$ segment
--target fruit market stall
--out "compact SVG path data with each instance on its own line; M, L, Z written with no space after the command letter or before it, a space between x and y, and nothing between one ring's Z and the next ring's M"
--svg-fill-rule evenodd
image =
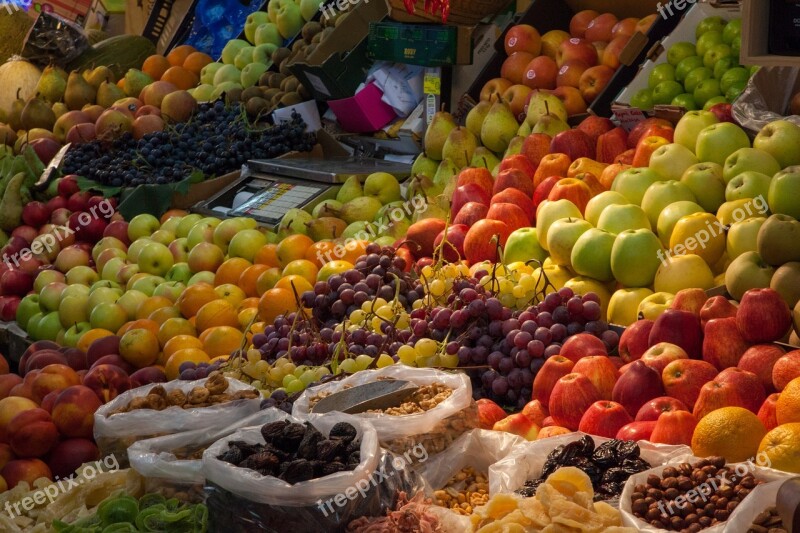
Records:
M783 21L761 3L539 0L512 2L334 2L278 0L236 6L205 0L127 6L132 24L121 34L118 7L100 2L54 11L41 3L0 14L0 24L27 23L0 68L0 530L12 532L146 531L539 532L793 532L800 475L800 91L791 42L768 37Z

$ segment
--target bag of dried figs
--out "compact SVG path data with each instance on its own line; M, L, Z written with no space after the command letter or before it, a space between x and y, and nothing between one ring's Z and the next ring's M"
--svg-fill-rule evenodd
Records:
M634 472L649 468L653 465L661 465L677 457L683 457L691 454L691 449L685 446L657 444L646 441L616 441L620 445L614 445L609 438L588 435L581 432L575 432L534 441L527 441L517 446L507 455L489 467L490 494L507 493L525 489L527 481L530 493L535 493L536 481L561 466L579 466L582 461L581 457L590 456L597 461L587 465L587 470L591 470L600 481L606 476L605 480L614 484L603 488L621 492L627 476ZM616 505L619 498L612 497L604 500L609 504ZM606 467L601 469L595 467L598 463ZM637 457L647 463L637 462Z
M209 508L209 530L233 533L257 531L275 532L298 531L343 531L353 519L363 516L381 516L395 507L399 493L415 493L423 488L422 479L407 465L414 457L397 456L380 448L375 429L362 419L340 413L329 413L302 421L274 408L282 424L278 422L259 427L242 428L212 444L203 454L203 473L206 479L206 504ZM323 459L328 453L340 453L342 444L353 448L346 468L339 460Z
M397 454L402 454L417 445L423 445L430 456L441 453L465 432L478 427L477 405L472 397L472 389L469 377L462 373L441 371L433 369L408 367L404 365L393 365L377 370L362 371L340 381L333 381L306 390L293 405L293 416L302 419L308 418L317 400L345 389L379 380L397 379L409 381L421 387L420 391L397 407L383 412L368 412L354 415L369 421L377 432L381 446Z
M205 428L223 428L260 410L261 394L251 386L231 378L224 378L219 374L215 376L193 381L174 380L166 383L145 385L122 393L110 402L100 407L94 414L94 437L102 456L114 454L123 469L129 465L127 454L128 447L139 440Z
M244 427L258 426L282 419L286 413L277 409L264 409L234 422L227 427L217 430L208 428L189 431L137 441L127 449L127 454L131 467L144 477L146 493L156 492L164 494L168 499L178 493L185 493L190 501L201 501L205 499L203 488L205 478L202 471L202 454L210 445Z

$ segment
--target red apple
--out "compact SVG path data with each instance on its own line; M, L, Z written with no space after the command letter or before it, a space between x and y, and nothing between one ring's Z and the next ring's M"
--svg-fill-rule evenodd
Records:
M535 208L532 199L517 189L507 188L491 197L490 205L502 203L507 204L513 204L520 208L525 213L528 218L528 221L532 226L535 222Z
M619 21L616 16L610 13L604 13L599 15L588 24L585 34L585 38L590 41L597 42L595 41L609 42L614 38L613 30Z
M556 86L556 81L560 71L558 66L554 60L549 57L542 55L531 60L526 67L522 79L522 84L532 89L554 89Z
M680 346L665 342L661 342L652 346L642 355L641 360L650 367L657 371L661 375L664 369L670 362L681 359L688 359L687 353Z
M596 146L596 160L601 163L612 164L618 156L627 150L627 133L622 127L616 127L609 131L601 134L597 139Z
M516 169L521 171L532 180L536 170L537 166L533 164L527 156L523 154L516 154L505 157L500 163L498 169L498 173L507 170Z
M703 289L697 288L687 288L677 292L670 307L673 309L678 309L687 311L699 317L701 310L707 301L708 297Z
M710 381L701 388L700 393L693 409L693 413L697 420L701 420L704 416L713 411L723 407L736 406L746 408L745 402L736 386L731 383L727 382Z
M613 362L612 363L606 355L591 355L580 358L575 363L572 372L583 374L590 380L597 390L602 400L607 400L611 398L613 389L617 379L617 369Z
M579 89L585 101L590 104L602 93L614 75L615 70L607 65L597 65L586 70L582 75L579 82Z
M28 203L23 207L22 214L22 219L25 224L37 228L45 224L49 220L50 212L49 208L43 202L33 201Z
M585 113L587 109L587 104L578 88L564 85L558 87L550 92L559 99L564 105L569 116L579 115Z
M785 335L792 325L792 315L788 306L779 293L773 289L764 288L747 290L741 300L736 317L736 324L744 340L751 343L758 343L773 342L779 340Z
M562 153L567 155L572 162L581 157L587 157L594 160L596 143L593 143L591 137L584 132L578 129L572 129L557 134L552 140L550 149L552 153Z
M698 421L692 413L682 410L663 412L659 417L649 440L655 443L691 446L692 437Z
M730 367L736 366L745 352L751 345L741 337L735 318L711 319L706 325L702 349L702 358L721 370Z
M514 84L507 79L501 77L492 79L485 83L480 92L480 101L498 101L508 89Z
M641 361L634 361L626 371L619 377L612 392L612 399L625 407L629 414L633 417L645 403L650 400L664 395L664 391L660 375L654 370Z
M515 84L508 88L502 95L502 100L506 102L511 110L512 114L516 117L519 122L525 121L526 115L526 106L529 101L529 98L532 91L531 87L520 84Z
M496 422L500 421L508 415L498 404L486 398L477 400L479 423L479 427L482 429L492 429Z
M555 201L563 199L570 200L580 211L582 215L585 211L586 207L593 194L590 188L584 181L574 178L564 178L559 180L554 184L549 193L547 199L551 201Z
M531 198L534 192L533 177L516 168L511 168L499 172L495 180L492 194L496 194L507 188L516 188Z
M564 62L558 70L556 81L556 87L568 86L577 88L579 86L580 78L585 71L590 67L580 60L572 59Z
M486 260L494 262L499 259L499 251L505 244L508 237L511 232L508 225L503 222L496 220L485 219L477 222L468 231L464 241L464 250L466 259L471 265Z
M602 340L589 333L579 333L568 338L559 351L559 355L568 359L575 363L581 358L594 355L607 355L606 347Z
M674 411L688 411L687 406L679 400L670 396L663 396L649 401L640 408L635 417L635 421L656 421L662 413Z
M621 65L620 55L626 47L630 40L630 35L620 35L613 38L604 50L600 60L601 64L617 70Z
M738 368L754 373L758 376L767 393L775 390L773 383L773 369L777 362L784 356L785 352L779 346L770 344L759 344L750 347L744 353L737 364Z
M730 383L735 386L741 396L744 403L744 407L756 414L766 398L765 390L759 378L756 374L735 367L731 367L721 371L713 380L722 383Z
M527 52L514 52L504 60L500 71L501 77L511 82L511 84L522 84L524 80L528 65L536 57Z
M492 203L486 216L487 219L502 221L507 225L509 233L524 227L530 227L530 219L528 214L515 204L507 203Z
M787 353L778 360L774 365L772 375L773 385L777 391L782 391L790 381L800 376L800 350L794 350Z
M480 185L473 183L469 183L457 187L453 193L451 203L451 217L454 218L465 204L471 201L481 203L485 205L489 205L491 198L491 194L484 190Z
M429 257L433 254L434 248L434 242L436 238L445 228L446 222L442 220L433 218L419 220L408 227L406 239L417 245L411 245L411 250L416 258Z
M621 428L615 437L616 439L623 440L637 441L642 440L649 440L657 421L634 421Z
M520 153L528 158L535 167L539 165L539 163L544 156L550 153L550 144L552 140L549 135L542 133L532 133L525 138Z
M587 134L590 138L592 142L596 144L597 140L601 135L614 129L616 126L610 119L594 115L590 115L582 121L576 128Z
M593 403L586 411L581 418L578 429L582 432L603 437L614 438L621 428L634 421L624 407L616 402L603 400Z
M719 122L728 122L736 124L735 120L732 113L732 105L728 103L717 103L708 110L715 115Z
M776 405L780 395L779 393L771 393L762 404L757 414L758 418L764 425L768 432L778 426L776 411Z
M648 131L651 126L656 125L671 129L673 128L672 124L667 120L658 118L648 118L641 121L634 126L629 133L628 140L628 148L636 148L640 139L646 137L645 133Z
M708 299L703 305L699 313L701 323L701 327L705 330L706 324L711 320L721 318L736 317L737 309L728 299L723 296L715 296Z
M592 383L586 376L576 373L570 373L559 379L553 388L548 405L550 415L556 424L576 431L580 424L582 416L593 403L599 400L599 394Z
M437 249L444 240L446 233L447 239L447 244L442 247L442 255L446 261L454 263L459 262L464 256L463 244L469 227L463 224L451 224L447 229L442 231L436 238L433 245Z
M668 342L683 348L690 358L701 359L703 344L703 336L698 317L687 311L668 309L657 318L654 323L648 339L649 345L651 346L660 342Z
M537 55L541 52L541 37L538 31L533 27L527 24L518 24L511 27L505 35L504 44L505 51L507 55L511 54L518 51L522 51Z
M713 380L718 373L716 367L705 361L686 359L679 359L668 364L662 372L662 379L664 387L668 395L675 398L685 404L689 409L693 409L702 388L707 383Z
M557 355L546 359L543 365L535 376L533 384L532 399L540 401L543 405L548 406L551 394L554 387L560 378L572 372L574 366L574 362L560 355Z
M545 200L547 200L552 189L559 180L564 179L562 176L550 176L537 185L534 191L533 198L534 209L537 209L540 204Z
M533 421L521 413L517 413L508 416L494 424L492 428L495 431L502 431L517 435L529 440L535 440L538 434L539 428Z
M577 60L582 62L590 68L598 64L598 56L596 48L587 40L579 38L572 38L562 42L559 46L556 56L556 62L559 67L563 65L570 60Z
M571 20L569 26L569 33L574 37L583 38L590 23L600 15L597 11L591 10L582 10L574 15Z
M473 225L477 222L485 218L489 208L487 205L477 202L467 202L459 211L458 215L453 220L453 224L463 224L471 227Z
M532 400L526 404L521 412L539 426L542 426L545 418L549 416L549 412L546 405L538 400Z
M641 319L626 328L620 337L619 346L618 351L622 360L627 363L640 359L650 345L649 340L649 336L654 324L653 320Z
M491 173L488 169L481 167L474 168L470 167L462 170L459 174L457 180L457 186L461 186L473 183L482 188L485 192L491 196L493 187L494 179Z

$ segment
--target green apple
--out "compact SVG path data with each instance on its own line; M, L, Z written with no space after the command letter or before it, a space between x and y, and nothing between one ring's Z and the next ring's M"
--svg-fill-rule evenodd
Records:
M254 229L245 229L235 235L228 245L228 257L240 257L252 262L260 248L267 244L266 238L264 234L258 230Z
M255 86L262 74L268 70L268 65L261 63L255 62L247 65L242 69L241 76L241 86L245 88Z
M672 100L671 105L679 107L682 107L688 111L692 110L696 110L697 108L693 94L689 93L682 93L677 96Z
M213 85L214 78L216 73L220 68L224 66L224 63L218 62L212 62L207 65L201 70L200 77L200 82L205 85Z
M254 40L252 41L255 45L272 44L279 48L282 45L284 41L280 34L276 25L270 22L266 22L258 26L254 31Z
M299 6L292 1L288 0L283 0L277 13L275 23L282 37L286 39L293 37L300 32L304 22Z
M710 78L699 82L693 93L695 100L696 107L704 107L706 102L713 98L721 95L720 82L714 78Z
M178 262L173 265L164 277L168 281L178 281L185 284L188 282L192 275L191 269L186 262Z
M709 69L705 67L699 67L689 72L686 76L683 83L686 92L694 93L695 90L700 83L705 80L713 79L713 72Z
M557 220L563 218L575 218L582 219L581 213L577 206L568 200L564 199L554 201L544 200L537 209L536 216L537 238L541 247L548 251L547 242L547 233L551 224Z
M649 88L654 89L661 83L667 81L675 81L675 66L669 63L661 63L653 68L648 77L648 84Z
M645 298L653 294L653 291L646 288L638 288L634 289L618 289L612 295L609 302L607 317L609 323L621 326L629 326L638 320L638 307Z
M153 242L143 248L138 257L137 262L140 272L161 276L165 275L173 265L173 257L168 247L161 243Z
M70 285L78 283L85 285L88 287L95 282L99 280L99 277L97 273L93 268L83 265L72 267L66 274L66 282Z
M704 34L710 31L715 31L722 32L726 25L726 21L718 16L712 16L704 19L696 26L695 33L695 38L700 38Z
M661 262L659 255L663 254L661 242L652 231L644 229L626 230L618 234L612 248L611 257L611 268L615 279L626 287L647 287L651 285Z
M377 172L369 175L364 182L363 187L363 193L368 196L372 196L378 199L383 205L393 202L398 201L402 199L400 185L397 179L391 174L384 172Z
M15 319L16 321L22 328L26 328L31 317L38 313L41 313L41 309L39 303L39 294L29 294L22 298L18 306Z
M133 242L142 237L148 237L160 228L160 222L156 217L150 214L145 213L134 216L128 224L128 237L131 242Z
M244 26L244 31L245 37L251 44L258 44L255 39L257 28L264 24L269 22L269 16L267 12L257 11L247 16Z
M621 193L624 196L632 203L637 205L641 204L642 199L646 190L654 183L660 181L660 177L655 171L645 168L632 168L621 171L615 178L612 184L611 190Z
M103 288L122 289L119 283L114 280L106 280L100 279L91 285L89 292L90 294L99 288Z
M732 53L735 57L740 57L741 45L741 35L734 37L731 43Z
M63 282L65 281L65 277L63 273L53 269L43 270L36 275L33 287L34 292L38 293L49 283L58 281Z
M611 191L605 191L590 199L585 209L584 216L586 220L596 227L601 214L606 207L610 205L626 205L630 203L628 199L619 192Z
M705 211L700 205L694 202L685 200L672 203L665 207L658 217L656 226L658 235L665 248L669 248L670 240L674 228L678 221L684 216L694 213L704 213Z
M198 283L207 283L214 286L215 273L208 271L201 271L192 275L192 276L186 284L187 286L191 286Z
M128 320L127 312L119 305L115 303L104 302L97 305L90 313L90 323L93 328L100 328L115 332L119 330Z
M555 221L550 225L547 231L547 243L551 261L555 264L563 266L571 266L571 253L577 239L584 233L593 227L591 224L580 218L563 218Z
M654 104L653 101L653 90L648 88L646 89L642 89L636 92L631 98L630 105L639 109L644 110L652 110Z
M128 249L128 253L127 260L132 263L138 262L138 258L142 250L149 244L155 242L150 239L145 237L144 238L140 238L133 242Z
M713 124L703 129L698 135L695 153L701 161L714 162L723 166L726 159L732 154L741 148L746 148L750 147L750 142L746 133L738 126L729 122Z
M116 281L118 278L118 274L121 268L126 264L124 259L118 257L114 257L108 261L103 265L101 273L101 277L103 280Z
M181 238L186 238L193 225L202 219L202 215L196 213L193 213L183 216L175 231L176 237Z
M40 310L29 318L27 324L24 328L27 333L29 338L33 340L41 340L38 330L39 323L44 315Z
M537 228L529 227L517 229L510 234L507 240L503 253L503 260L505 264L521 261L526 262L534 259L543 262L548 256L547 251L542 248L537 237Z
M89 297L85 295L74 295L63 298L60 303L58 311L61 321L62 327L67 328L79 322L88 322L89 318L89 310L88 301Z
M727 92L730 87L736 82L742 82L746 83L750 77L749 70L743 67L736 67L728 70L724 73L720 79L720 88L723 93Z
M733 260L747 252L757 252L757 239L758 233L761 227L766 220L766 217L755 217L739 221L731 224L726 236L726 249L729 260Z
M653 152L649 164L649 168L657 173L662 180L679 180L686 170L693 165L699 163L698 159L690 149L678 143L671 143L660 147Z
M153 296L158 296L165 297L173 301L177 301L178 297L182 294L186 287L184 283L173 281L165 281L157 286L153 292Z
M126 291L115 303L119 305L126 311L129 320L134 320L136 317L136 313L139 307L144 301L148 299L148 295L140 291L131 289L133 290Z
M796 246L800 239L800 222L792 217L781 214L771 214L760 228L757 240L758 253L766 263L776 267L789 262L800 262L800 247Z
M248 45L249 46L242 47L237 54L234 59L234 66L241 71L243 69L253 61L253 52L255 49L255 47Z
M717 211L716 215L722 224L729 225L736 221L739 221L764 215L767 207L766 202L763 203L764 211L756 203L761 203L761 200L747 199L740 199L731 201L727 201L721 205Z
M794 165L800 165L800 151L797 146L800 146L800 127L792 123L785 120L778 120L765 125L756 136L753 143L753 147L770 153L778 162L783 169Z
M51 312L57 310L61 299L63 291L67 286L65 283L56 281L50 283L43 288L42 289L39 294L39 302L42 312Z
M122 296L123 292L122 290L118 289L104 287L100 287L90 293L87 299L87 305L90 312L92 310L102 303L115 303Z
M720 80L724 74L729 70L735 68L741 67L738 62L738 58L732 56L728 56L717 61L714 65L712 70L715 78ZM749 76L749 69L748 71L748 78Z
M727 102L734 102L743 92L747 85L747 81L737 80L732 83L727 90L724 95Z
M574 271L581 275L590 277L600 281L613 281L614 279L611 269L611 253L616 235L607 231L596 228L590 228L577 238L571 252L571 263Z
M147 274L138 279L131 285L131 289L140 291L152 297L154 291L157 286L165 281L163 277Z
M65 331L64 338L64 344L69 347L76 347L81 337L92 328L90 323L87 321L73 324Z
M696 47L698 57L699 56L705 56L706 52L714 46L719 44L723 44L722 35L721 31L709 31L700 36L697 40Z
M37 326L36 329L39 340L48 340L55 341L59 333L62 329L61 321L57 311L52 311L47 313L42 317Z
M692 254L674 255L666 257L657 270L654 281L654 291L659 292L664 292L676 294L681 290L691 288L699 288L706 290L714 287L714 276L710 268L700 256Z
M731 201L748 198L754 198L758 197L767 198L772 177L762 173L748 170L737 175L728 182L726 188L726 201Z
M748 171L755 171L772 176L780 171L780 166L777 160L773 157L768 152L753 148L742 148L733 153L727 158L723 167L722 176L726 184L730 182L733 178L742 173Z
M312 20L321 5L323 4L324 0L300 0L299 4L302 17L306 21Z
M721 103L729 103L726 97L722 95L718 95L720 96L715 96L707 100L703 106L703 111L708 111L714 106Z
M782 214L790 216L796 219L800 219L800 166L788 167L782 171L775 174L770 184L767 200L771 212L777 214Z
M722 59L729 57L732 57L732 51L730 46L723 43L712 45L703 56L704 65L705 67L713 70L717 62Z
M676 66L685 58L697 55L695 44L691 42L682 41L674 44L667 50L667 60L670 65Z
M688 187L697 199L697 203L706 211L712 213L716 213L717 209L725 202L725 183L723 179L723 167L715 163L703 162L688 168L684 173L680 181Z
M267 11L269 19L272 23L275 23L277 17L277 13L281 2L278 0L274 1L270 0L267 4Z
M625 230L644 229L651 229L651 226L646 215L640 206L628 203L629 204L612 204L606 207L600 215L597 224L598 228L613 234L618 234Z
M675 76L676 81L684 82L688 74L695 69L703 67L703 58L699 56L694 55L685 58L681 60L676 67Z
M215 229L212 225L204 221L199 221L191 229L187 238L187 245L190 251L201 242L213 242L213 237Z
M722 38L724 43L731 44L735 38L741 36L742 20L741 18L737 18L728 22L724 27L722 31Z
M253 63L260 63L265 65L269 67L272 63L271 57L275 50L279 47L271 43L266 43L255 46L253 53Z
M757 252L752 251L743 253L731 262L725 273L725 284L729 293L735 300L740 301L745 292L751 289L764 288L768 288L772 277L775 271L774 267L766 263Z
M63 291L62 295L62 299L71 296L86 296L87 298L91 291L89 285L77 284L73 284L75 285L70 285Z
M251 46L249 42L239 39L232 39L227 42L222 51L221 56L222 62L227 65L233 65L236 57L240 50L245 47ZM217 85L216 81L214 84Z
M699 134L705 127L718 123L719 121L713 113L705 111L689 111L681 117L676 126L674 132L674 142L683 145L694 153L696 146L696 141Z
M241 71L233 64L227 64L217 70L214 76L213 85L215 86L215 90L218 90L225 82L229 82L239 84L241 79Z
M675 97L684 92L684 88L679 82L673 81L664 81L653 87L653 105L668 105Z
M672 203L680 201L690 201L696 203L696 199L689 188L684 184L678 181L660 181L653 184L648 188L643 196L641 206L647 216L652 228L657 228L658 217L662 210Z

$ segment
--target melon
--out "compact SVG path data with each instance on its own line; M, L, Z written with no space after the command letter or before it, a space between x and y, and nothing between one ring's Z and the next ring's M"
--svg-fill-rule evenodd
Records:
M8 113L12 104L17 98L17 89L20 89L19 93L19 97L26 101L34 95L40 77L42 73L36 66L20 58L12 58L0 67L0 80L2 80L3 90L0 90L0 108Z

